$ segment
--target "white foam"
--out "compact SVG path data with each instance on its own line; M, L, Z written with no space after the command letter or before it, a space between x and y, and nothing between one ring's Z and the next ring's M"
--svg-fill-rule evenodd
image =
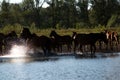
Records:
M23 45L13 45L9 52L9 54L7 55L1 56L4 57L27 57L27 53L29 49L27 46Z

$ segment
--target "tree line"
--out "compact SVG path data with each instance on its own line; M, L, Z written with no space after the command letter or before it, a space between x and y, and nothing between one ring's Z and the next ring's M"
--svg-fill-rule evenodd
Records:
M33 25L39 28L66 28L64 29L71 28L93 28L100 25L102 26L109 27L116 27L120 26L120 0L24 0L20 3L15 4L11 3L8 2L10 1L3 0L0 4L0 27L5 27L3 26L10 25L19 24L23 26L29 26ZM45 8L43 7L42 7L44 3L47 3L49 6Z

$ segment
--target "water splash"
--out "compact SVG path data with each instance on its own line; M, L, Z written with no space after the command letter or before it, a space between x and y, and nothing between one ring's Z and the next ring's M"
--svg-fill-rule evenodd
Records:
M29 48L25 45L13 45L9 52L9 54L7 55L1 56L4 57L11 57L9 58L16 57L14 58L18 57L16 58L23 57L27 57L28 55L27 54L29 50Z

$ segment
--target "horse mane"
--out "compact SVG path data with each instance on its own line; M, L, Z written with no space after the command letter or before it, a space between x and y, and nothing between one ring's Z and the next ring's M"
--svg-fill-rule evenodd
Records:
M53 38L57 37L60 37L60 35L56 33L56 31L55 30L51 31L50 36L51 37L55 37Z

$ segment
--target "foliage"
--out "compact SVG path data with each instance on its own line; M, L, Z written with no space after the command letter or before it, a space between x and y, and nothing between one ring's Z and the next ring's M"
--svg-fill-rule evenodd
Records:
M36 31L36 27L41 29L52 28L62 29L62 28L66 29L73 28L78 28L76 29L83 28L94 28L99 27L99 25L107 27L111 27L120 26L119 22L120 20L119 15L120 17L120 1L118 0L23 0L22 3L16 4L10 3L6 1L8 0L3 0L1 4L0 5L0 27L5 27L9 25L13 27L16 23L21 25L22 26L27 26L34 30L32 31L34 32ZM49 5L47 8L43 8L42 6L45 2Z
M112 27L114 24L117 18L117 15L112 15L110 19L108 20L107 27Z
M59 34L62 35L68 35L72 36L72 33L73 31L79 33L93 33L102 32L107 29L110 30L117 31L120 35L120 26L117 27L107 28L104 26L100 26L102 25L97 26L94 28L84 28L74 29L76 28L62 29L63 28L59 29L55 29L51 28L45 29L36 28L34 23L33 22L29 28L31 32L31 33L35 33L40 36L43 35L50 37L49 36L51 31L54 30ZM0 32L6 34L12 31L15 31L18 35L19 36L21 32L21 31L23 28L24 27L19 24L15 24L14 26L12 25L8 25L4 27L0 28Z
M37 33L38 31L39 30L35 27L35 23L32 23L30 27L31 28L29 28L32 33Z
M18 34L20 34L21 31L23 27L19 24L16 24L12 25L6 25L5 27L1 27L0 30L0 32L6 34L12 31L14 31Z

